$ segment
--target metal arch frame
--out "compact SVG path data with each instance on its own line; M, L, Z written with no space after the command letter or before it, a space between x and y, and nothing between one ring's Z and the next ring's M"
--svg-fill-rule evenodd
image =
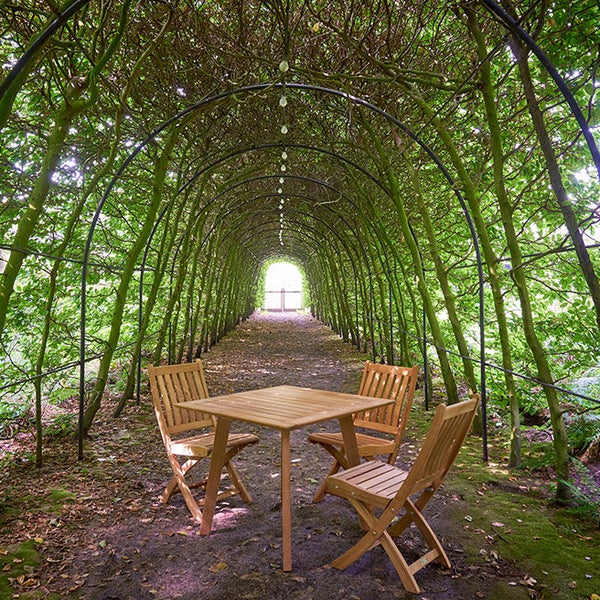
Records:
M236 203L230 210L226 211L219 216L218 220L213 223L210 230L205 236L201 244L202 247L212 234L219 222L225 218L241 205L252 201L256 198L246 199L240 203ZM218 198L234 189L243 185L252 179L239 182L220 192L203 205L203 206L197 213L195 218L197 218ZM353 232L358 242L358 246L362 248L358 234L352 226L346 222L344 216L334 211L329 207L327 208L334 213L345 223L349 230ZM326 185L322 181L296 176L288 176L288 178L294 178L302 180L308 180L321 185ZM310 196L305 196L298 194L287 194L288 197L300 197L306 200L311 200ZM269 179L279 177L274 175L254 178L254 180ZM139 389L141 363L138 358L138 391ZM176 249L175 258L177 256L184 236L182 235ZM138 309L141 315L143 309L142 304L142 298L140 294ZM268 193L260 197L279 197L279 194ZM372 275L369 265L369 281L372 288ZM342 193L331 186L327 186L340 195ZM347 199L352 205L356 206L353 201ZM365 261L368 266L369 261ZM371 313L373 312L371 306Z
M492 14L499 18L502 25L522 40L538 59L541 64L554 81L557 87L565 99L582 132L593 160L600 182L600 152L583 113L578 103L565 80L559 73L555 66L542 49L535 41L520 25L512 16L493 0L479 0Z
M291 209L290 213L309 217L320 223L336 237L345 250L347 255L351 258L352 254L358 254L358 251L351 245L325 220L321 218L317 218L309 213L302 211ZM318 235L320 232L314 227L307 223L297 222L296 225L303 230L310 230L314 235L314 240L319 240ZM256 229L272 224L272 222L262 222L253 225L242 232L242 236L245 236ZM231 228L223 237L223 241L235 233L235 228ZM269 210L259 210L254 215L259 217L268 214ZM274 226L263 230L267 232L272 232L280 231L278 227ZM351 269L356 273L356 266L353 260L350 260ZM292 228L290 232L297 233ZM240 237L240 240L245 240L245 237Z
M310 150L333 157L352 166L365 175L374 183L389 197L389 192L381 182L368 171L356 163L337 153L318 147L279 141L260 145L254 145L237 150L229 153L219 159L214 161L200 170L188 180L180 190L184 189L209 169L220 164L226 160L241 154L262 149L273 148L297 148ZM385 246L383 246L386 257L387 270L389 275L389 259L385 250ZM424 369L428 368L426 364L427 360L425 355L424 360ZM390 317L390 324L394 319ZM371 318L371 331L373 324ZM419 244L415 237L415 243Z
M267 176L261 176L240 181L220 192L207 201L197 213L195 218L197 218L213 203L219 198L235 189L253 181L273 179L279 177L278 175L269 175ZM236 204L233 209L224 212L215 223L212 224L211 228L203 240L202 245L204 244L209 235L211 235L219 221L230 214L235 209L240 205ZM328 184L319 180L298 176L288 176L288 178L292 178L319 184L327 187ZM286 194L287 197L303 197L308 200L310 196L303 196L299 194ZM259 197L280 197L279 194L269 193ZM158 219L152 232L152 236L158 228ZM160 221L166 212L166 207L159 217ZM336 188L328 186L332 190L342 195ZM183 234L179 242L177 252L179 251L179 247L183 240ZM245 199L242 203L250 202L253 199ZM347 224L350 230L354 232L354 228ZM145 267L144 262L142 266L142 272ZM148 254L145 251L145 256Z
M141 142L137 145L123 162L112 178L98 204L92 219L86 241L81 276L80 354L79 431L79 459L83 459L83 416L85 408L85 337L87 282L87 268L95 229L104 205L118 180L140 152L158 135L172 124L195 111L212 103L232 95L267 89L280 89L284 84L259 84L226 91L204 99L190 106L169 118L158 126ZM296 83L287 83L285 87L310 92L318 92L347 99L372 111L398 127L416 142L432 159L450 184L461 205L471 233L477 258L479 282L481 378L482 412L485 439L486 420L485 353L483 306L483 268L475 229L465 202L459 190L455 187L453 179L433 150L406 126L383 110L366 101L342 91L318 86ZM487 459L487 451L484 449L484 459Z
M363 174L374 183L388 195L390 194L381 181L366 169L355 162L340 154L324 148L309 145L290 142L277 141L263 144L247 146L237 149L227 154L203 167L188 179L184 185L178 190L178 194L196 181L196 179L212 168L217 166L229 159L244 154L260 150L282 148L308 150L335 158L351 166ZM279 175L285 178L285 173Z
M280 83L274 84L258 84L225 91L197 102L167 119L153 130L144 140L137 145L123 162L112 178L98 204L90 225L84 249L84 255L81 273L80 355L79 428L79 459L83 459L83 416L85 408L85 337L87 282L87 269L94 232L104 205L118 180L140 152L165 129L185 116L209 104L233 95L268 89L280 89L284 85ZM410 137L427 153L450 184L461 205L471 233L477 258L479 282L481 379L482 413L485 434L486 411L485 360L485 350L483 308L483 268L475 229L465 202L453 179L437 155L423 140L397 119L371 103L342 91L324 87L298 83L287 83L285 88L311 92L318 92L347 99L356 104L362 106L383 117L390 123L394 124ZM484 460L488 453L484 450Z

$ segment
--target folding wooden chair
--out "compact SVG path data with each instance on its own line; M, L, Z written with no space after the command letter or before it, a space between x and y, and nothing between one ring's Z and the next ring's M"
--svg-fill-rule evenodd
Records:
M203 499L196 501L190 488L204 485L205 481L190 485L186 479L188 472L202 459L210 456L214 443L214 418L207 414L178 407L175 404L209 397L201 360L193 363L171 365L155 367L149 364L148 372L152 397L156 416L173 475L161 497L162 503L168 503L174 493L179 489L194 519L201 523ZM248 445L258 442L258 438L253 434L239 433L231 433L228 438L225 466L233 483L232 488L219 492L217 498L222 499L238 494L247 503L252 501L230 459ZM207 429L208 431L189 436L189 431ZM185 459L181 465L180 458Z
M364 369L358 394L390 399L395 403L376 409L356 414L353 421L355 427L359 427L380 434L387 434L394 437L382 437L368 433L357 432L356 437L360 456L370 459L382 455L387 455L387 461L390 465L395 463L413 401L418 375L418 366L406 367L377 364L367 360ZM341 467L347 468L342 432L323 432L310 434L308 438L310 442L321 444L335 459L327 476L337 473ZM313 498L313 502L321 501L325 494L325 480Z
M349 500L357 511L366 530L364 536L349 550L332 562L332 566L339 569L345 569L370 549L381 544L391 560L405 588L410 592L419 593L420 589L414 577L415 573L434 560L449 568L450 562L440 542L422 514L424 508L441 485L457 455L471 426L479 401L479 395L475 393L470 400L449 406L439 405L422 449L410 470L405 471L393 465L377 461L367 461L326 479L326 492ZM409 565L393 539L401 535L412 523L416 525L428 545L429 551ZM410 499L414 494L419 494L415 501Z

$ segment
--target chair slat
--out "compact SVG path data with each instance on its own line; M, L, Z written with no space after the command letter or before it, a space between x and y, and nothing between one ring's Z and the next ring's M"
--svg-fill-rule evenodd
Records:
M213 417L195 410L190 410L174 405L209 397L201 361L190 363L156 367L152 365L147 366L152 397L159 427L173 474L162 496L162 502L167 503L175 491L180 491L194 519L201 522L203 499L196 501L186 480L186 475L202 458L206 458L212 453L215 435ZM234 487L219 492L216 498L221 499L238 493L245 502L251 502L251 499L230 459L247 445L258 442L258 438L254 434L232 433L227 437L227 450L225 465ZM172 436L205 429L209 430L205 433L196 433L188 437Z
M435 559L449 569L450 562L439 540L423 516L422 511L440 486L455 460L470 428L478 406L479 397L476 393L472 399L449 407L442 405L438 406L432 424L417 458L409 471L405 471L393 465L376 461L369 461L328 477L326 481L326 492L349 500L356 509L362 520L368 524L368 532L351 548L331 564L343 570L380 542L391 560L405 588L412 593L421 593L413 575ZM428 551L416 561L409 565L392 539L399 536L414 522L428 546ZM384 509L377 515L373 507ZM418 494L418 498L414 502L411 498Z
M418 376L418 366L406 367L377 364L366 360L358 394L390 399L392 403L378 408L354 414L354 426L368 430L369 434L362 436L357 433L357 442L360 456L370 458L381 455L387 455L387 459L390 464L394 464L402 440L412 405ZM330 433L316 433L309 435L309 441L320 444L335 458L328 474L335 474L343 465L344 442L340 431ZM325 490L324 481L312 500L316 502L323 498ZM373 434L383 434L391 437L381 437Z

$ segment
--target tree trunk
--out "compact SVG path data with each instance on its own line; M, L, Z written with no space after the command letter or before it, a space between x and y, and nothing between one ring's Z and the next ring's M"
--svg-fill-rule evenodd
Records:
M432 109L410 85L406 84L408 91L431 121L449 153L451 160L457 171L481 247L488 272L488 280L492 294L497 323L499 339L502 351L502 363L508 395L514 394L516 398L516 387L514 382L512 362L512 353L510 345L510 337L504 305L503 291L500 284L500 280L497 269L499 262L493 249L484 219L480 209L476 188L468 173L446 128L439 120Z
M60 159L65 139L73 120L85 107L85 103L77 100L83 92L82 82L78 80L69 86L70 94L65 100L62 107L57 111L40 172L27 203L27 208L19 221L16 234L11 245L12 249L0 281L0 338L4 330L9 303L19 271L26 256L29 240L40 218L52 181L52 177Z
M418 206L429 245L429 250L432 256L437 277L444 299L448 315L459 351L461 355L467 383L473 393L478 389L478 385L468 347L456 309L454 294L452 293L444 265L439 253L433 226L422 193L418 176L408 158L404 157L408 175L412 182L415 200Z
M522 259L520 248L512 219L512 209L504 181L504 155L502 147L502 136L498 118L486 47L484 39L474 15L469 10L467 24L476 42L478 54L480 60L481 84L490 136L490 146L493 164L494 188L500 209L503 226L510 253L514 279L514 268L518 270L519 284L515 280L521 302L521 311L527 313L523 317L525 330L532 330L533 326L529 323L532 319L526 283L521 267ZM511 377L511 387L507 389L511 423L509 467L517 467L521 465L521 451L522 445L520 419L520 404L514 381Z
M437 319L436 311L427 288L423 268L418 250L409 227L403 204L399 196L398 183L392 173L388 171L388 180L390 185L391 197L395 204L400 223L400 227L404 235L405 241L411 253L414 272L417 279L417 287L420 293L431 330L432 337L435 345L446 390L448 404L453 404L459 401L457 386L450 365L442 332Z
M112 314L111 328L99 369L96 384L85 412L83 427L86 434L91 427L95 416L101 405L102 396L106 385L113 355L118 343L127 295L132 276L140 254L151 232L162 198L169 159L178 135L179 130L175 129L168 138L163 152L156 160L153 179L153 190L150 205L138 237L134 243L127 257L120 279Z
M590 293L595 311L597 325L600 330L600 285L579 226L577 216L568 197L561 175L558 163L549 134L545 126L543 115L537 100L528 61L528 52L519 39L515 36L511 36L509 42L516 59L528 107L539 143L543 153L550 178L550 183L560 209ZM512 3L505 2L508 6L508 10L515 16Z

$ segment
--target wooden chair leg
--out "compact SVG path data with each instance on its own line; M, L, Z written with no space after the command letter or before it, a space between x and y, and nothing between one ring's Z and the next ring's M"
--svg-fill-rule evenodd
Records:
M377 521L377 517L361 502L353 500L349 500L357 511L364 529L368 531L358 542L342 555L333 561L330 566L342 570L346 568L366 552L380 543L379 538L373 535L372 531L376 529Z
M419 510L415 506L413 514L413 518L414 522L420 531L423 537L433 552L428 553L430 557L430 561L435 559L438 562L447 568L451 568L451 564L438 538Z
M320 502L324 498L326 491L326 481L328 477L337 473L342 466L338 460L334 460L332 465L327 475L321 484L318 490L314 496L312 502L315 503Z
M170 501L175 492L180 491L185 502L193 517L197 522L201 522L202 518L202 512L200 507L204 505L204 499L197 502L191 491L191 488L201 486L206 484L206 480L196 485L192 485L186 480L186 476L190 470L199 462L199 459L188 459L183 464L179 464L176 456L171 455L169 459L173 472L173 476L167 485L161 497L161 502L166 504ZM239 446L229 449L226 455L226 467L234 488L217 493L218 500L230 497L239 494L244 502L251 503L252 499L230 459L242 450L243 446Z
M395 568L400 578L403 585L407 591L414 593L420 593L421 591L419 586L412 573L412 570L392 538L386 530L382 535L380 539L381 544Z
M225 459L225 466L230 477L236 494L239 494L243 501L247 503L252 503L252 498L243 483L235 467L231 461L232 458L242 450L246 446L235 446L227 451Z
M161 497L161 501L166 504L170 501L173 495L177 490L179 486L177 477L174 475L169 482L166 487ZM195 459L189 459L179 467L181 472L184 477L189 471L192 467L196 465L199 461Z
M408 527L415 521L415 516L418 512L419 516L423 509L432 497L434 492L426 489L419 497L415 503L409 497L403 505L403 507L405 514L388 528L389 533L394 537L399 537L404 531Z
M331 562L331 566L337 569L343 570L345 569L361 557L364 553L368 551L374 546L379 544L379 540L375 539L371 532L368 532L353 546L343 554Z
M367 532L355 545L331 563L334 568L344 569L357 560L365 553L376 546L381 545L389 557L407 591L414 593L420 593L420 589L413 575L414 570L408 564L388 531L383 531L378 535L373 533L377 531L377 517L368 507L361 502L349 500L357 511L361 520L365 524Z
M344 453L334 446L326 444L321 444L324 449L328 451L331 456L333 457L334 461L327 475L324 479L315 495L314 496L312 501L315 503L320 501L325 497L326 478L337 473L341 467L347 468L347 461Z
M234 465L229 461L226 463L226 467L235 488L237 492L240 496L243 501L247 503L252 503L252 498L241 480L237 471Z
M202 520L202 512L195 500L191 491L185 479L185 475L189 470L197 461L189 460L184 463L184 465L180 465L176 457L172 455L168 457L174 474L174 478L176 482L176 487L178 487L193 518L200 524ZM167 492L170 488L172 480L163 494L163 498L166 496ZM172 496L173 491L171 491L169 497Z

